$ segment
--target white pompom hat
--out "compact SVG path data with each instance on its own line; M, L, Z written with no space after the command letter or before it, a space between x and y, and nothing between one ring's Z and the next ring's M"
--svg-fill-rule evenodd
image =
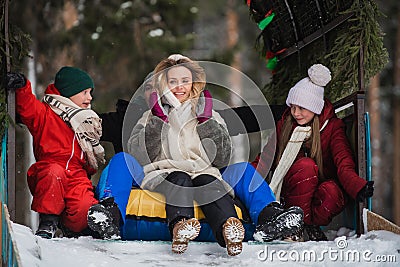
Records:
M288 96L285 103L289 106L292 104L305 108L319 115L324 107L324 87L328 84L331 79L331 73L328 68L321 64L315 64L308 69L308 77L305 78L296 83L290 90Z

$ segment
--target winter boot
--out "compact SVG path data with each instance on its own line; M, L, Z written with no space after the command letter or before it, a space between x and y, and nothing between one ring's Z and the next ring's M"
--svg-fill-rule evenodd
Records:
M272 218L275 217L280 214L285 210L282 204L278 202L272 202L262 210L259 215L257 225L261 225L264 224Z
M102 239L121 239L120 235L119 224L121 217L118 206L114 201L114 197L110 197L102 200L101 202L90 207L88 213L88 227L99 235L93 235L96 239L96 237L100 237Z
M256 241L262 242L266 242L291 236L302 232L303 224L303 218L304 214L301 208L296 206L291 207L287 210L283 209L279 203L273 202L263 209L259 216L258 223L255 232L253 236Z
M39 214L39 225L38 229L35 234L35 235L39 236L43 238L50 239L56 236L56 232L58 232L58 225L60 216L59 215L47 214Z
M189 240L193 240L199 235L200 231L200 222L195 218L191 218L189 219L183 219L177 222L174 226L173 230L172 247L172 251L179 254L184 253L187 249Z
M328 239L326 235L324 233L319 226L315 225L304 225L305 232L306 232L310 241L328 241Z
M283 236L282 239L283 241L290 242L304 242L304 229L302 228L301 227L298 231L287 236Z
M225 242L227 250L229 256L235 256L241 253L242 251L242 240L244 239L245 231L245 230L240 220L234 217L229 217L223 226L223 235Z

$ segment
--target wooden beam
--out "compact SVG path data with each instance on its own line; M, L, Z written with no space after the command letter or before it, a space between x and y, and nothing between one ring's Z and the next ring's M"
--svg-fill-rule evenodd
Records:
M296 44L286 49L283 53L278 56L280 60L285 58L299 51L306 46L323 36L327 33L340 25L354 15L353 13L348 13L340 16L336 18L326 25L303 39Z

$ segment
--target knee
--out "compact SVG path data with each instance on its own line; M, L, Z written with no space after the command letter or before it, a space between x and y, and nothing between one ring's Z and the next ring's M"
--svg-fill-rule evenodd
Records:
M65 169L59 165L57 164L49 164L47 170L49 174L54 175L61 176L59 175L64 175L65 171Z
M192 180L190 176L186 173L182 172L174 172L170 174L169 174L165 180L168 181L173 184L185 187L192 187Z
M292 166L289 171L290 172L304 172L310 175L317 175L318 173L318 168L314 160L310 158L306 157L303 157L294 162Z
M36 176L37 180L48 180L55 181L59 180L60 181L64 179L65 177L65 169L59 165L57 164L48 164L46 167L37 172Z
M321 204L325 203L329 205L335 205L340 207L344 206L345 202L343 193L339 186L332 180L328 181L326 181L320 184L315 192L314 196L314 200L313 203L322 205Z
M210 175L200 175L193 179L193 182L194 186L198 187L199 186L203 186L208 184L213 183L219 184L220 182L219 180L214 177Z
M345 199L342 191L338 185L332 180L326 181L320 184L315 192L312 203L313 215L314 224L319 225L327 225L331 221L333 217L340 213L343 209L345 205Z
M309 158L301 158L295 162L289 170L285 177L283 186L286 190L290 191L294 190L299 193L304 192L311 192L313 193L316 188L318 184L318 170L317 166L313 160Z

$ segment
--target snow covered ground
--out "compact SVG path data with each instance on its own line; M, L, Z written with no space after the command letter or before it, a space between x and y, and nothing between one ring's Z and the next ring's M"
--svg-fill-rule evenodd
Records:
M228 256L225 249L220 247L215 243L191 242L187 251L181 255L171 253L170 242L118 241L110 241L96 240L89 237L82 237L77 239L59 238L48 240L36 237L30 229L22 225L13 223L13 236L16 241L22 264L25 267L42 266L72 267L136 266L249 266L326 266L399 266L400 258L400 236L386 231L372 231L356 239L353 232L341 228L338 232L329 232L328 237L333 241L319 242L308 242L288 243L278 242L261 244L253 242L244 243L243 253L235 257ZM336 238L337 234L344 235Z

